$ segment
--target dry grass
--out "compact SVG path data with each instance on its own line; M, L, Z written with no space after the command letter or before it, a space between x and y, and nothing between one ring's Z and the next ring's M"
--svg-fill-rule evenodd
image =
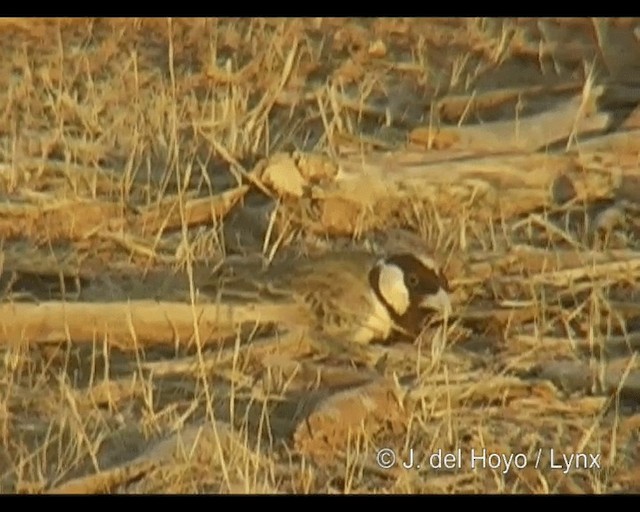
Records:
M5 57L0 63L0 294L0 492L443 493L599 493L640 491L640 368L636 352L640 345L639 138L634 88L616 81L640 60L626 45L636 20L361 19L85 20L3 19L0 40ZM375 231L401 225L415 231L442 259L456 291L456 314L448 326L433 327L413 343L371 347L360 361L344 362L319 353L294 332L284 334L252 325L266 311L247 308L222 328L197 307L199 273L230 259L312 252L375 238ZM551 466L578 452L586 455L566 471ZM386 470L379 463L390 460L383 448L394 450L399 459ZM472 467L472 454L489 455L487 465ZM445 454L450 466L435 467Z

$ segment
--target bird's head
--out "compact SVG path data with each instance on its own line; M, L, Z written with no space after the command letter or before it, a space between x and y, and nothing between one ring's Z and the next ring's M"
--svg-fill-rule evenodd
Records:
M384 304L394 322L402 329L412 333L417 333L425 320L436 313L440 313L446 317L451 314L452 308L448 281L435 261L431 258L425 255L403 252L380 258L369 275L370 284L379 300Z

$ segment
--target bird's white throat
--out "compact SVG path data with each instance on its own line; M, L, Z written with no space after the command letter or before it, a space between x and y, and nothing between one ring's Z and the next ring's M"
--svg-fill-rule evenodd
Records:
M420 303L420 307L424 308L428 308L439 312L445 315L450 315L452 311L452 307L449 295L446 291L440 288L437 293L424 298Z

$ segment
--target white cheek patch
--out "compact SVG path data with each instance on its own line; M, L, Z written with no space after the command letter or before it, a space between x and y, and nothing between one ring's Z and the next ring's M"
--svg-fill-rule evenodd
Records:
M380 294L395 311L399 315L405 314L410 304L409 292L404 282L404 273L397 265L380 263L379 288Z

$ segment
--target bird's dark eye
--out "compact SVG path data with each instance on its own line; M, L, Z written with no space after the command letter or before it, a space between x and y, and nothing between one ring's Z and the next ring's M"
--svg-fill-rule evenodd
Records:
M417 287L419 283L419 279L417 275L412 273L413 274L409 274L408 279L408 283L409 287L414 288L416 288Z

